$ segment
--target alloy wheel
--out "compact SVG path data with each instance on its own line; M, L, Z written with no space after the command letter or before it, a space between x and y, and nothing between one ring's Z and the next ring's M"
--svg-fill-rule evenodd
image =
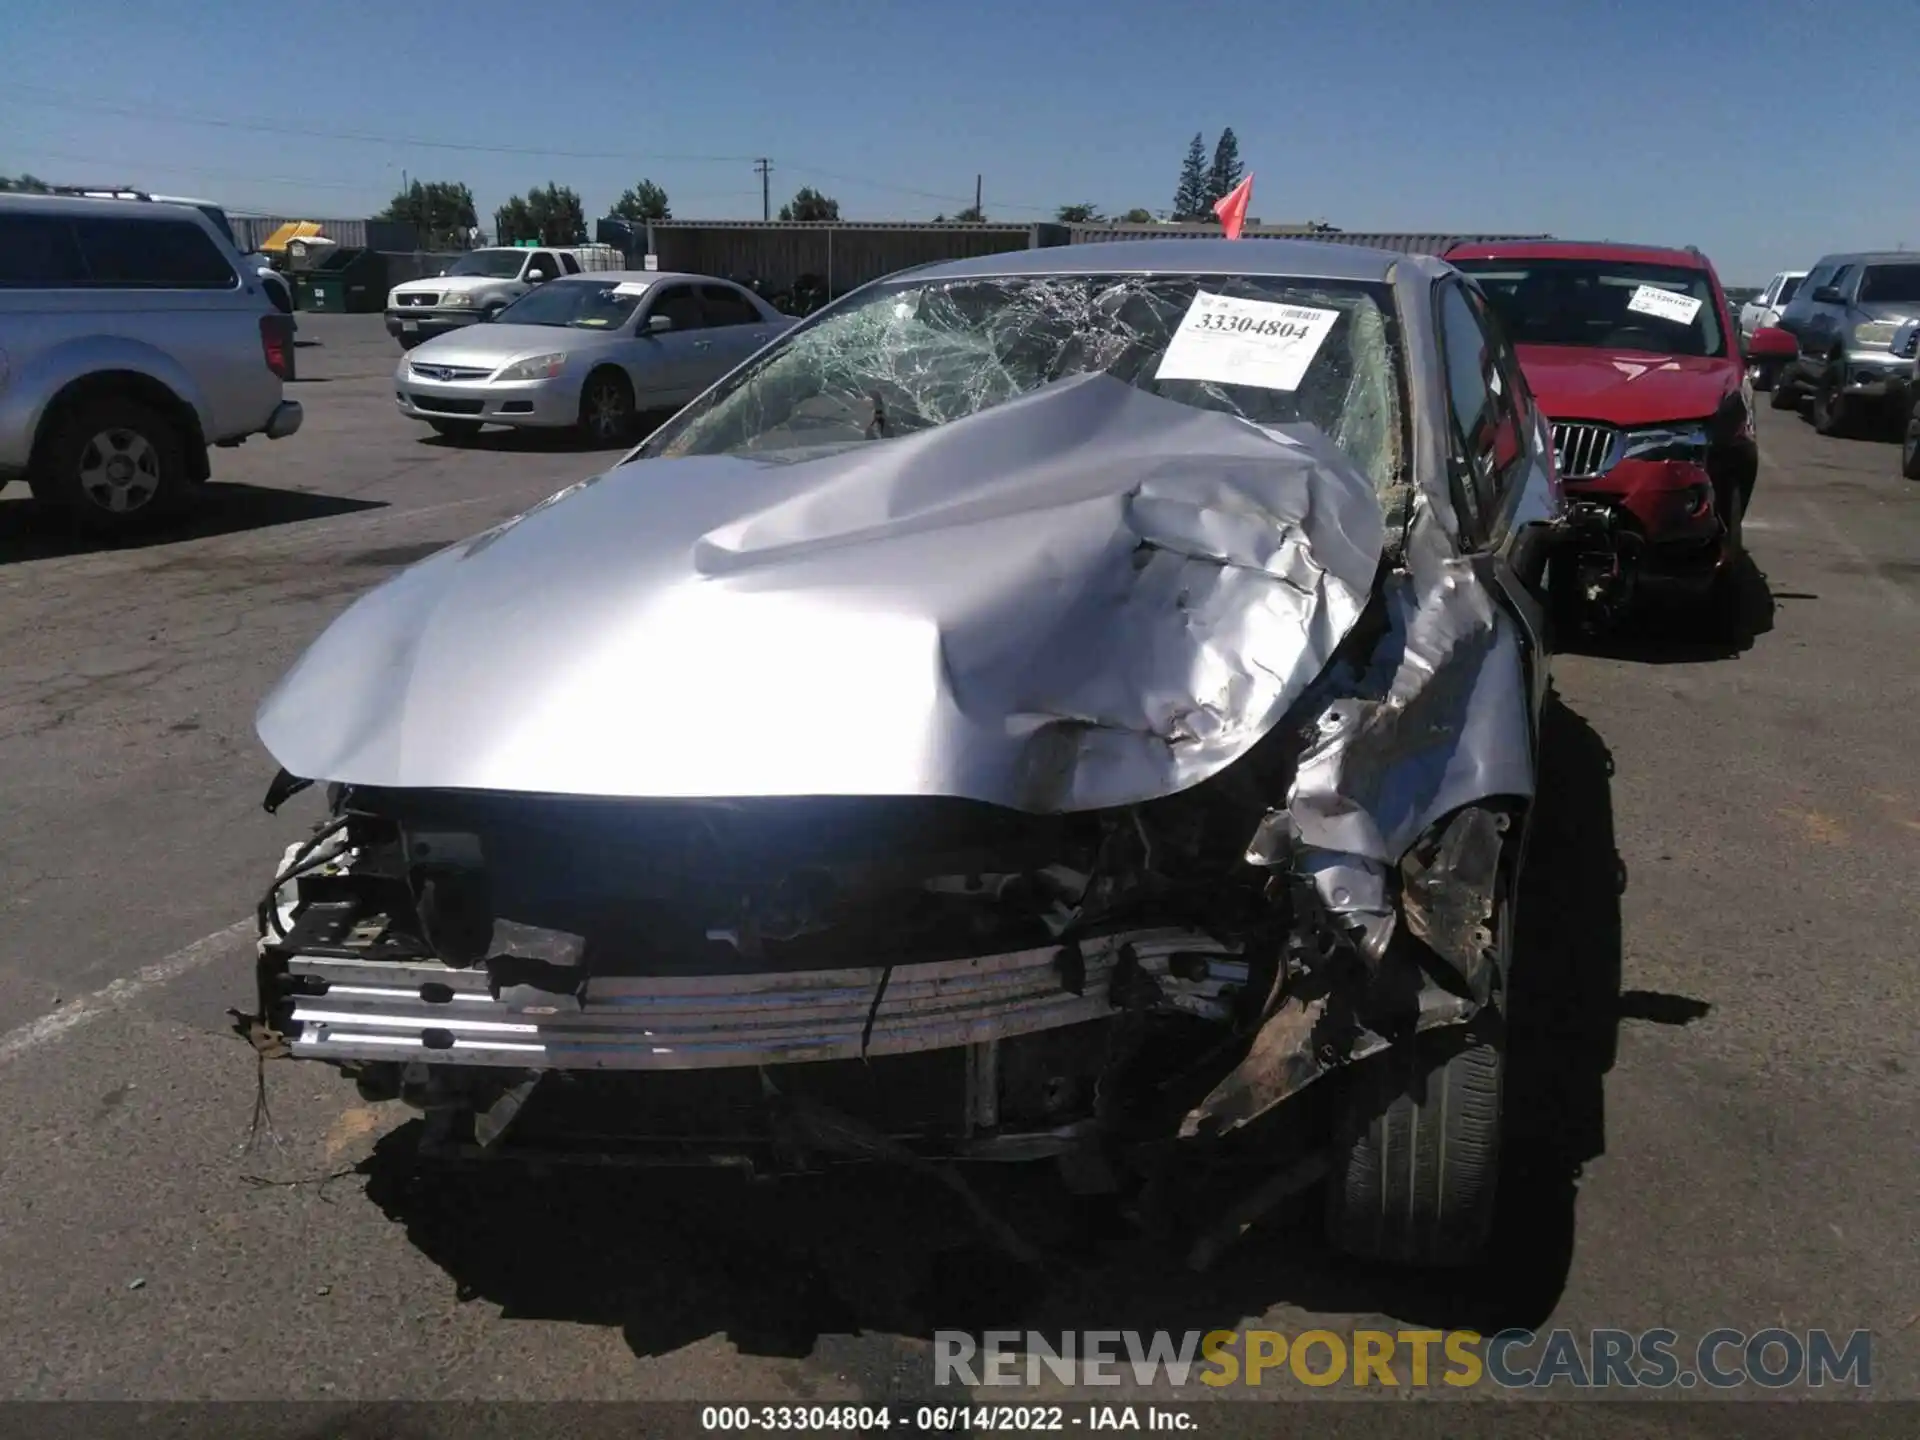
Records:
M161 485L160 454L147 437L131 429L117 428L100 432L91 438L81 453L78 469L79 488L91 504L110 513L124 514L139 510L151 502Z
M608 380L596 383L588 394L586 406L587 426L594 439L610 441L623 437L632 418L632 407L622 387L615 382Z

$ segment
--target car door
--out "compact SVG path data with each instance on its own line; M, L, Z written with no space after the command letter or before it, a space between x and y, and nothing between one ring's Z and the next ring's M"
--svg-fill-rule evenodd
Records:
M1800 349L1812 359L1823 360L1841 341L1847 309L1845 298L1861 269L1857 264L1842 264L1825 283L1840 298L1823 300L1818 294L1813 295L1805 333L1800 338Z
M778 333L778 329L748 292L729 283L716 281L701 285L701 298L707 325L713 333L716 370L712 378L716 379L755 352Z
M644 390L660 404L679 404L705 388L713 373L713 343L696 285L678 280L652 289L644 300L636 329L642 352L635 368L636 390ZM651 326L657 317L670 321L668 329L655 331Z
M1440 282L1437 313L1449 415L1449 455L1457 508L1464 501L1468 513L1459 516L1460 545L1479 577L1505 596L1527 652L1529 700L1537 717L1549 682L1546 614L1543 599L1545 552L1553 500L1550 440L1514 353L1493 312L1475 288L1455 277Z
M1784 274L1776 274L1760 294L1742 305L1738 321L1740 333L1743 339L1750 339L1754 330L1764 323L1766 314L1773 305L1784 282Z

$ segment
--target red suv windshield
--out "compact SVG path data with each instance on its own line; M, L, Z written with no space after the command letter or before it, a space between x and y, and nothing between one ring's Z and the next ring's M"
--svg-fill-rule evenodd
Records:
M1698 269L1642 263L1555 259L1551 260L1465 259L1451 263L1473 276L1501 320L1513 344L1589 347L1708 358L1726 355L1726 343L1708 274Z

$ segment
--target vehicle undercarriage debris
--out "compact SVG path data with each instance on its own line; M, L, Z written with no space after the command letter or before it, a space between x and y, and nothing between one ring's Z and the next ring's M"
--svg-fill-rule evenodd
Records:
M870 447L680 459L668 497L651 462L621 468L395 578L336 621L262 708L260 733L283 766L266 803L327 781L328 819L285 857L260 911L259 1021L294 1056L336 1064L370 1097L403 1099L427 1112L431 1141L458 1154L790 1169L842 1161L1053 1160L1082 1188L1117 1189L1191 1155L1261 1154L1261 1122L1318 1078L1428 1032L1497 1018L1505 981L1499 900L1517 862L1507 833L1532 796L1531 698L1545 680L1497 576L1454 552L1449 518L1409 486L1398 423L1374 418L1393 463L1372 476L1313 424L1182 406L1115 379L1072 375ZM1376 349L1389 341L1358 321L1335 338Z

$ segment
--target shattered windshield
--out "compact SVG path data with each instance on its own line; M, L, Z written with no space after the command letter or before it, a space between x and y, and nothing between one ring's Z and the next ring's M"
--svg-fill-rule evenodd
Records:
M623 283L565 280L536 289L506 307L497 318L500 323L605 330L617 329L630 319L646 288Z
M1170 400L1272 426L1310 424L1319 427L1385 491L1399 478L1403 387L1390 327L1391 297L1385 285L1276 277L1071 275L961 279L879 286L788 336L658 432L639 453L660 458L721 454L771 454L886 440L966 417L1063 379L1101 372Z
M1706 271L1688 267L1618 261L1493 259L1454 261L1455 267L1473 276L1515 344L1603 348L1666 355L1711 358L1727 353L1712 288Z

